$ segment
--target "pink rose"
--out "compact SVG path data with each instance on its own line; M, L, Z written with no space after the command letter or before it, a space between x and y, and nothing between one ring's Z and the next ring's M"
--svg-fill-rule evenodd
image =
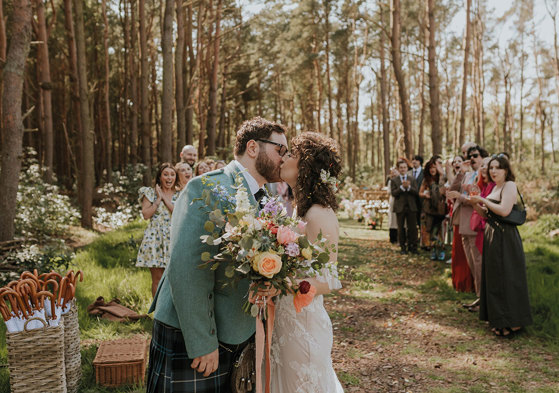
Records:
M298 236L295 232L288 227L283 225L278 228L277 233L277 239L279 243L285 245L289 243L295 242Z
M306 227L307 223L303 221L299 221L297 225L297 228L300 234L304 234L305 232Z

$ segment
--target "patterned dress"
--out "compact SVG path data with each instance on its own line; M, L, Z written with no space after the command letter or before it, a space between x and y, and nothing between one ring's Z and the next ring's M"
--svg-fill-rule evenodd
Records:
M164 203L160 203L156 211L152 217L144 233L144 236L138 252L136 266L140 267L159 268L165 268L169 261L170 255L169 251L170 239L171 213ZM141 187L139 191L139 200L141 204L144 197L153 203L156 199L156 193L154 189L150 187ZM172 198L172 203L174 204L179 193L175 193Z

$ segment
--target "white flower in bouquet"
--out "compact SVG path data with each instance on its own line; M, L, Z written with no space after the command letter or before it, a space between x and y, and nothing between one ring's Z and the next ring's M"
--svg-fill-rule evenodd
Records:
M237 191L235 196L236 206L236 212L247 213L251 212L252 211L252 207L249 200L248 194L245 188L243 187L239 187Z

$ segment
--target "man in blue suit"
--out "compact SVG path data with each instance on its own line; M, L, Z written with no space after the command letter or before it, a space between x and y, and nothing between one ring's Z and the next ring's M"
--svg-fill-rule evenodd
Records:
M204 190L213 188L208 183L222 185L233 197L236 191L232 187L239 174L254 206L258 206L259 200L265 192L263 188L265 183L280 181L279 168L283 157L288 151L285 127L258 117L244 122L237 132L235 148L235 159L223 168L192 179L176 201L171 224L171 258L157 290L150 312L155 311L153 332L150 350L150 363L148 373L147 392L230 392L230 371L234 359L248 343L255 331L255 319L243 312L242 305L246 301L250 282L242 280L236 288L222 289L220 283L227 279L223 267L213 270L199 268L202 253L207 252L214 256L218 251L217 246L210 246L200 241L200 236L207 235L204 225L208 219L208 209L201 197Z

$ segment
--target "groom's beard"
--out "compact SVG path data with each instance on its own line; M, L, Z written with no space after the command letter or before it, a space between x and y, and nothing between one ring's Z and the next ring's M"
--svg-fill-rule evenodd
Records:
M279 165L276 165L273 161L269 159L267 155L264 151L260 151L255 164L256 169L259 174L266 179L268 183L278 182L281 181L280 174L280 170Z

